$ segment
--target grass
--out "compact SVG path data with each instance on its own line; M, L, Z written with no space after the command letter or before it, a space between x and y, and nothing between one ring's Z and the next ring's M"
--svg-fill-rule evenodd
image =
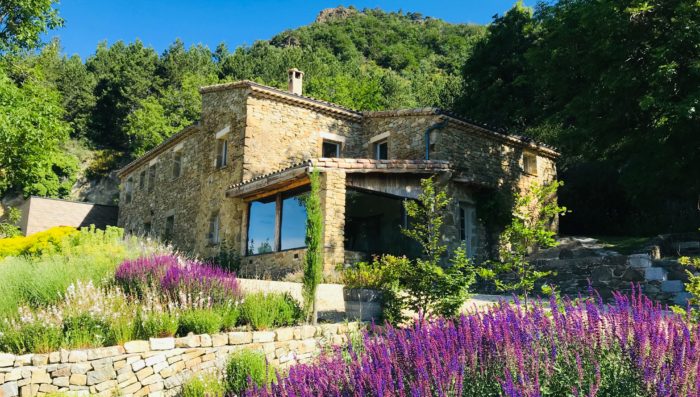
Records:
M91 281L98 286L104 280L111 278L117 265L126 258L134 258L153 248L135 239L123 239L121 233L87 229L68 238L63 242L60 253L37 256L8 257L0 260L0 314L0 319L16 315L18 306L25 304L33 306L42 306L58 301L69 285L77 281Z
M644 247L645 243L649 240L649 237L633 236L594 236L593 238L597 239L600 243L604 245L606 249L614 250L624 255L629 255Z

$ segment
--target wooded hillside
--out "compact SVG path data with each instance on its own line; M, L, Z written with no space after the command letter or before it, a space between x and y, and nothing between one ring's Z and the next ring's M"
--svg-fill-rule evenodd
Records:
M700 7L694 0L616 1L563 0L531 10L519 4L488 26L453 24L417 14L341 8L322 12L316 22L231 51L223 43L213 50L200 45L187 48L179 39L161 54L139 42L102 44L86 60L62 54L59 42L48 43L35 53L36 37L0 33L0 177L0 191L61 197L69 194L82 160L91 159L86 172L93 176L104 175L128 159L140 155L199 117L200 100L198 86L245 78L284 89L289 66L305 70L305 94L360 110L436 106L552 144L562 150L561 177L566 183L561 200L574 211L563 219L563 231L577 233L655 233L674 230L691 230L700 223L695 206L700 190L700 125L697 111L700 104ZM36 1L36 19L26 22L40 31L61 22L51 10L52 0Z

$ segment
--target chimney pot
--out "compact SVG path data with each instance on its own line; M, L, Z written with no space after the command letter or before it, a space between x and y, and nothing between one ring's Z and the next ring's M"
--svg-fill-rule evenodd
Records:
M302 96L302 90L303 78L304 72L299 70L295 68L288 69L288 91L293 94Z

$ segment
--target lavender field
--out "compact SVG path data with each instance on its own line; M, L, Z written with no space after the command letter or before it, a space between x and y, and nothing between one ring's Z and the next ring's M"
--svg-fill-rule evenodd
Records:
M594 298L576 302L568 301L560 303L553 299L546 305L541 302L525 310L519 303L495 306L485 312L462 316L454 320L418 321L406 328L376 327L363 335L363 341L322 357L315 365L296 365L265 389L252 385L244 395L249 396L524 396L695 396L700 394L700 348L696 327L689 325L682 316L670 313L636 291L630 296L617 295L613 304L604 304Z

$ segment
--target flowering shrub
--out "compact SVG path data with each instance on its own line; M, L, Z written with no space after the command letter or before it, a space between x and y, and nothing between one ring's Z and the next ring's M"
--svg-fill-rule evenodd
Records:
M143 297L147 291L158 291L183 304L207 307L235 302L240 299L240 290L238 281L234 273L211 265L196 261L183 259L177 256L171 254L145 257L124 261L117 269L115 273L115 280L125 291Z
M286 377L278 375L278 382L265 387L252 386L243 394L247 396L495 396L687 396L700 394L700 341L697 334L680 316L669 313L640 294L628 296L617 295L614 304L606 305L591 299L575 303L568 301L559 306L553 297L550 312L540 303L526 311L519 305L502 304L484 312L460 317L454 320L417 321L412 326L401 329L390 327L364 335L364 352L357 352L349 345L349 353L337 352L320 358L318 364L293 366Z
M8 256L30 255L35 256L55 252L59 250L62 240L67 236L77 232L74 227L59 226L27 236L22 236L0 239L0 258Z

